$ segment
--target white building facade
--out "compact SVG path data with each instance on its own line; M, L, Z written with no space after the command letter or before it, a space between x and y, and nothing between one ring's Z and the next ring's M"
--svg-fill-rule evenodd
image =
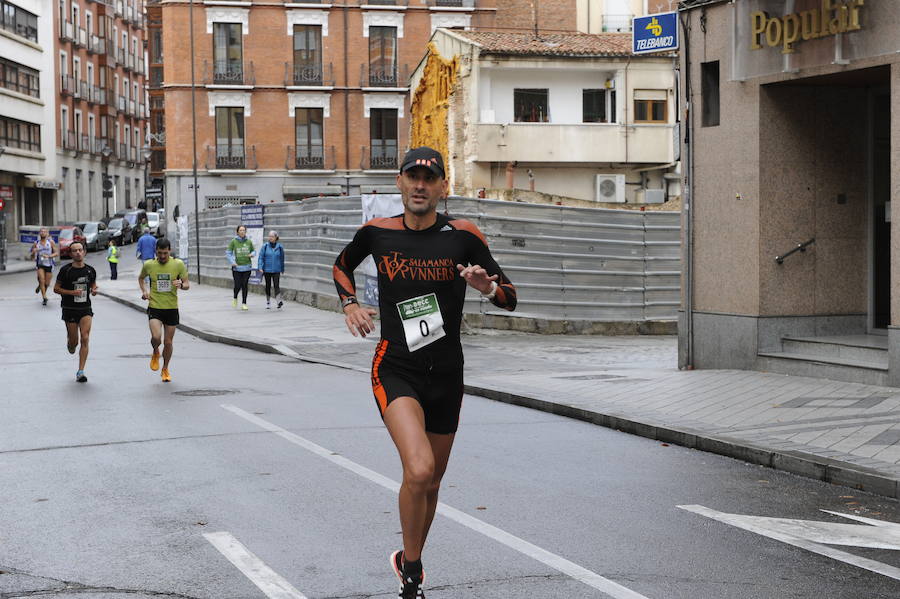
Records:
M37 0L0 0L2 7L0 22L0 152L0 197L3 201L4 224L8 241L15 240L18 225L55 221L53 185L46 175L54 171L55 145L53 109L55 98L53 71L53 22L48 3Z

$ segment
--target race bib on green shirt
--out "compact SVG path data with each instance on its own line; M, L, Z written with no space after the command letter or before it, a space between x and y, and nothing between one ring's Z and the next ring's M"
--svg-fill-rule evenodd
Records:
M444 324L436 295L432 293L403 301L396 304L401 318L409 351L415 351L445 336Z
M162 292L168 292L172 290L171 278L170 274L166 273L161 273L157 275L157 291Z

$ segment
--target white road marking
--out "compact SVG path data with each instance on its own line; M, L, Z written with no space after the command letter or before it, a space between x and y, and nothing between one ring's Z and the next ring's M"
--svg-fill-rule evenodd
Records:
M900 550L900 534L896 531L900 528L897 524L833 512L829 513L856 520L877 524L878 528L866 526L810 521L759 517L725 513L698 505L680 505L679 508L770 538L895 579L900 581L900 569L880 562L848 553L828 546L830 544L893 549Z
M205 533L202 535L270 599L307 599L306 597L252 553L231 534L224 532Z
M469 515L446 504L439 502L437 509L438 513L462 525L486 536L604 593L615 599L649 599L642 595L546 550ZM356 463L291 432L232 405L220 406L238 416L352 472L395 493L399 492L400 484L389 478Z

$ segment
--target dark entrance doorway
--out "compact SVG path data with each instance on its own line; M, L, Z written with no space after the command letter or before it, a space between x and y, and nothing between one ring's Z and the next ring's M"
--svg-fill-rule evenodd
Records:
M891 262L890 181L890 159L891 111L889 90L874 90L872 94L871 125L871 164L872 228L872 329L886 329L890 323L890 266Z

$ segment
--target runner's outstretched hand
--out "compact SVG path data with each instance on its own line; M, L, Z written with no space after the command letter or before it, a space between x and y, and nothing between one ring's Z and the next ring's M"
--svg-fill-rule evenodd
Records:
M363 307L358 304L350 304L344 308L345 322L349 330L353 336L360 336L364 337L375 330L374 322L372 317L378 312L371 307Z
M485 269L478 265L474 265L464 266L457 263L457 268L462 278L471 286L483 294L489 294L493 286L490 284L498 279L498 275L489 276Z

